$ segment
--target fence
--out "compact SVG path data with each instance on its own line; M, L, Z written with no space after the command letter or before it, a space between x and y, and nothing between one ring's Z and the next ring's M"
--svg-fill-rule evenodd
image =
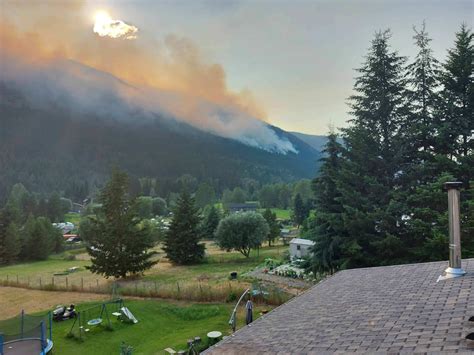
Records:
M217 283L208 281L197 281L166 283L148 280L126 281L105 281L97 279L94 280L75 277L71 279L66 276L40 277L35 278L27 277L20 277L17 275L6 275L0 279L0 285L14 287L50 291L63 291L111 294L115 284L115 292L119 295L192 301L203 302L233 302L244 290L250 286L249 282L231 281ZM265 297L256 301L273 305L279 305L287 301L290 297L287 293L275 287L268 287L258 283L254 283L253 289L265 289Z

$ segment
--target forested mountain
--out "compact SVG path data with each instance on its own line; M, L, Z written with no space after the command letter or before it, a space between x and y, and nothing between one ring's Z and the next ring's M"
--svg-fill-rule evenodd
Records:
M327 143L328 137L323 135L313 135L296 132L290 132L290 133L310 146L318 151L320 151L324 149L324 145Z
M240 184L242 178L250 178L263 182L289 181L312 176L316 173L319 152L297 138L275 127L269 126L277 135L290 142L297 151L284 153L271 151L244 144L234 139L225 138L197 129L186 123L156 115L142 119L143 111L129 108L116 97L110 99L115 107L121 109L119 118L99 110L92 112L68 107L70 93L65 92L63 96L46 101L43 97L53 91L47 87L43 87L42 100L39 104L28 97L28 90L24 90L19 84L4 80L0 84L0 199L4 198L9 188L19 181L31 191L38 192L63 191L85 183L98 186L102 185L112 166L119 166L136 178L145 177L156 178L159 182L174 179L184 174L189 174L200 180L211 181L220 188L231 187ZM98 88L98 102L102 92Z

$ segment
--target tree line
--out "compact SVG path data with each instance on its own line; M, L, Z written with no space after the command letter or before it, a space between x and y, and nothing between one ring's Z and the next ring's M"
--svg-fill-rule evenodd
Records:
M446 59L441 64L433 55L430 45L431 40L424 26L419 30L415 29L413 40L419 52L410 60L391 48L390 43L391 34L389 30L376 33L354 84L354 94L350 98L351 119L347 128L341 129L339 135L333 130L325 147L319 176L314 179L312 186L315 197L315 214L306 221L305 235L315 241L312 268L316 271L333 271L337 269L446 259L448 255L447 200L442 188L444 182L456 180L463 182L462 199L462 231L463 257L472 257L474 253L474 84L474 52L472 31L464 24L456 34L453 47L448 50Z
M53 226L51 222L57 222L62 221L66 212L69 211L71 202L60 198L58 193L54 193L49 196L42 196L30 193L22 184L16 184L12 188L7 199L6 203L0 211L0 264L10 264L18 261L35 260L45 260L50 254L59 252L62 248L63 237L59 229Z
M110 180L101 190L98 196L98 206L93 214L87 215L81 223L81 235L86 243L87 251L91 257L91 266L88 267L91 271L108 277L121 278L144 272L156 263L153 248L158 242L163 242L166 255L171 262L184 265L201 262L205 256L205 246L202 240L213 238L222 249L240 251L244 256L249 257L251 249L259 248L264 241L268 241L269 245L278 237L280 231L275 214L268 209L262 214L251 212L222 216L220 211L212 204L202 211L196 205L194 197L186 190L182 191L173 208L172 218L169 228L160 240L154 240L152 229L139 215L140 205L139 198L131 196L128 190L130 181L126 172L115 169L112 173Z

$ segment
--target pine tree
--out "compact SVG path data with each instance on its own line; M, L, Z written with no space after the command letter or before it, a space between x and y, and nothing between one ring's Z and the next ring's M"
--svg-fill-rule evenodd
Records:
M214 205L211 205L205 212L205 216L201 223L200 227L201 233L202 238L214 239L214 235L221 218L220 213Z
M177 201L176 206L173 212L173 218L168 232L166 236L164 249L170 261L177 264L190 264L199 262L203 259L205 247L204 244L199 243L200 237L199 224L200 220L197 209L194 204L194 200L185 189L179 197Z
M441 115L439 131L438 147L438 152L448 155L454 158L466 157L471 154L474 148L474 141L472 133L474 129L474 56L473 34L464 23L457 33L454 48L448 50L448 57L446 62L443 66L443 72L441 76L441 81L443 85Z
M322 152L324 157L321 160L322 164L317 178L312 181L312 187L315 198L316 210L313 223L308 233L308 237L316 243L312 249L312 259L311 268L315 271L333 271L345 266L346 260L344 260L344 237L345 233L344 228L343 213L344 209L340 201L341 195L338 189L337 185L342 162L342 154L343 148L337 141L337 135L332 130L328 136L328 140Z
M265 219L269 227L269 231L267 237L268 245L271 246L274 241L280 234L280 228L278 224L277 219L276 213L272 212L271 210L267 208L262 215Z
M295 197L294 199L293 216L294 221L297 225L299 227L309 215L309 212L300 194L298 193Z
M8 264L14 262L18 257L20 253L21 249L21 244L19 236L19 231L17 226L14 221L14 215L6 208L0 211L0 264Z
M405 207L394 198L403 172L401 168L404 152L400 149L406 138L408 112L405 70L406 59L390 49L389 40L391 35L389 30L376 33L365 62L359 70L360 76L356 78L354 90L356 94L350 97L352 112L351 126L343 131L344 144L343 159L337 181L338 190L341 195L339 201L344 207L342 218L344 222L344 230L347 234L344 241L346 254L345 267L366 266L394 262L404 256L404 231L399 228L399 222L405 211Z
M23 248L21 252L22 259L31 260L45 260L54 250L56 246L56 238L58 231L53 227L48 219L44 217L35 218L30 214L23 229L24 237Z
M8 264L14 263L17 260L20 253L21 252L20 231L15 222L9 224L5 232L4 247L4 257L3 261Z
M84 239L88 242L87 250L91 257L92 265L88 268L93 272L107 277L123 278L130 274L140 273L152 267L156 262L151 259L155 253L149 251L153 246L153 241L149 230L140 226L140 220L137 216L135 204L128 199L127 191L129 187L127 174L114 169L110 180L100 193L98 200L102 205L98 210L95 217L89 217L88 228L84 230L87 234Z
M418 52L413 61L407 68L409 90L408 95L411 110L408 129L407 146L412 148L412 154L408 157L415 163L428 159L431 152L435 144L434 139L436 126L435 122L437 106L439 105L439 96L440 84L438 79L440 74L440 64L433 56L433 52L430 46L431 39L426 31L424 22L420 31L414 28L415 34L413 38L418 49ZM420 155L421 151L421 156L417 160L416 154Z

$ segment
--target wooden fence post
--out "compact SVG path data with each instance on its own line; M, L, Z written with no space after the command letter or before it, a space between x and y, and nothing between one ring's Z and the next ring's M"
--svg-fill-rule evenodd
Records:
M16 278L16 282L18 286L19 283L19 278L17 273Z
M84 281L82 276L81 278L81 290L83 293L84 289Z
M40 276L39 281L40 285L40 289L42 289L42 279Z
M67 275L65 280L66 282L66 292L68 289L68 278Z

